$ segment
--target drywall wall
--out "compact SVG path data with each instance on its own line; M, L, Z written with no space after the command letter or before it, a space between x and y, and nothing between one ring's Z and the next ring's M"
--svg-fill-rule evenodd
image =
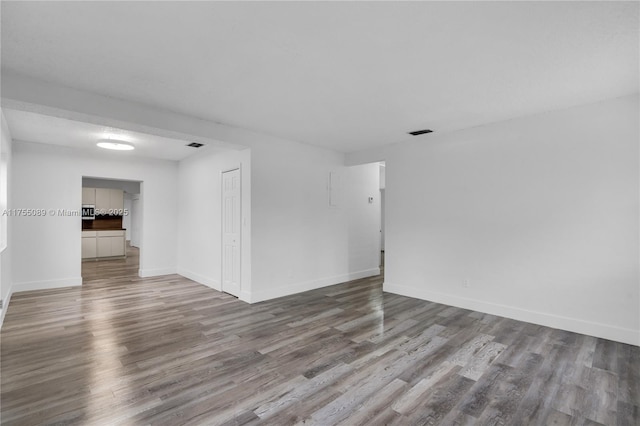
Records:
M383 157L386 161L386 273L384 287L387 291L496 314L633 344L640 344L639 263L639 112L637 95L440 135L434 133L413 142L352 156L350 162Z
M241 269L241 299L249 301L251 289L251 163L250 150L221 152L207 155L205 147L202 152L180 162L179 167L178 269L178 273L217 290L221 290L222 225L221 186L222 172L238 168L241 170L241 204L242 218L241 241L242 258Z
M2 200L0 207L0 218L2 218L2 237L5 241L0 248L0 298L3 304L0 310L0 327L2 323L8 307L11 296L11 273L12 269L11 260L12 245L11 238L11 229L13 218L5 214L5 210L14 207L11 200L12 190L11 186L12 182L11 176L12 166L12 137L4 116L0 110L1 127L0 142L1 146L0 163L0 197Z
M105 188L122 189L125 193L132 194L140 194L140 182L132 181L127 181L108 179L99 179L91 177L83 177L82 182L82 187L101 188Z
M386 233L385 226L385 214L386 198L385 193L386 195L386 191L383 187L381 190L380 188L381 211L381 227L380 225L381 233L381 243L380 241L381 251L384 252L385 250L385 231Z
M125 232L125 239L130 242L131 238L132 214L132 194L124 193L123 207L128 214L123 216L123 227L126 231Z
M34 209L46 209L47 215L39 217L13 217L12 231L13 291L76 285L81 285L81 218L77 216L62 216L57 210L77 210L81 205L82 176L98 176L106 178L142 181L142 217L140 271L141 276L161 275L176 272L177 214L177 163L168 161L132 159L115 153L111 155L92 156L70 149L56 146L14 141L13 150L13 201L15 208Z
M385 197L386 175L386 166L384 163L380 163L380 189L381 211L381 223L380 227L381 231L381 251L385 251L385 201L386 203Z
M379 273L376 256L369 260L363 259L362 247L367 242L358 242L356 234L350 236L349 223L350 197L354 197L355 189L350 187L350 173L344 166L343 154L298 143L282 141L271 141L267 144L252 146L252 302L274 298ZM328 184L331 171L339 177L340 187L333 189L341 193L340 202L334 207L329 206ZM377 177L369 186L379 184ZM366 202L367 192L360 195Z
M194 156L179 162L179 220L178 273L216 289L220 289L221 233L220 185L222 171L240 167L242 174L242 244L243 252L240 299L256 302L378 273L379 209L378 191L379 179L377 165L344 168L342 154L291 142L281 142L264 149L256 148L219 154ZM341 175L342 204L334 208L328 206L327 182L329 171ZM368 196L374 197L374 203L369 205Z
M8 181L9 173L9 166L11 159L11 135L3 113L0 110L1 122L0 162L0 253L8 246L8 215L6 211L8 207L8 197L9 185Z
M142 198L139 193L131 196L131 202L130 223L131 227L130 238L130 242L131 246L139 248L141 244L142 216Z

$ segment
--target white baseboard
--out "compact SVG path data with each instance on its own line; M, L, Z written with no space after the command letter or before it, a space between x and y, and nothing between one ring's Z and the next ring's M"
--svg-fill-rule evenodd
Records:
M203 285L216 290L221 291L221 287L220 282L214 279L205 276L182 268L178 268L177 271L178 274L196 282Z
M291 295L319 288L337 284L357 279L373 276L380 274L380 268L372 268L372 269L354 272L332 277L329 277L297 283L290 285L252 293L248 295L249 303L255 303L272 299Z
M5 299L2 300L2 307L0 310L0 329L1 329L11 298L11 297L13 293L13 287L9 285L9 290Z
M26 291L52 289L76 286L82 286L82 276L78 277L74 277L62 279L50 280L15 283L12 284L12 292L15 293Z
M158 276L176 274L176 268L159 268L155 269L140 269L138 272L139 276L143 278Z
M635 330L604 324L519 308L473 299L421 289L384 282L383 291L410 297L481 312L550 327L578 333L620 342L633 345L640 346L640 330Z

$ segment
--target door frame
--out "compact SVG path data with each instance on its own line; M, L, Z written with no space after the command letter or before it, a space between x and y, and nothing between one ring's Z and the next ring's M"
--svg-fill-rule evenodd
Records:
M81 173L80 176L80 200L82 200L82 196L83 178L99 180L107 180L123 182L133 182L139 184L139 200L139 227L138 231L139 235L139 241L138 250L139 258L138 277L143 278L145 277L144 271L143 246L145 221L143 220L144 216L143 214L145 206L145 198L144 194L145 190L145 182L143 178L139 179L117 177L112 177L101 175L93 175ZM80 275L82 275L82 256L80 256L79 261ZM125 235L125 242L126 240L126 233ZM81 230L81 224L79 226Z

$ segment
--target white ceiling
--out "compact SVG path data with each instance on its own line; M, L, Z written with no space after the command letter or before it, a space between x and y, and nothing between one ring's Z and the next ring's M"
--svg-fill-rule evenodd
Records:
M346 152L406 140L408 131L429 128L443 132L638 92L639 54L639 2L597 2L2 2L2 69L64 85Z
M21 141L44 143L69 147L95 153L102 153L107 151L96 146L98 139L106 137L117 138L129 142L135 146L135 151L111 151L113 155L129 157L133 156L177 161L199 152L223 151L221 149L211 146L202 147L197 149L185 146L189 141L173 139L142 133L128 131L34 113L6 109L2 109L14 140Z

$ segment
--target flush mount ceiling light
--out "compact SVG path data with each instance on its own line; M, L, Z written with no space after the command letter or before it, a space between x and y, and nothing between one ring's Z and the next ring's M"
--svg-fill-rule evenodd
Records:
M98 139L97 146L101 148L113 150L131 150L135 149L134 145L125 141L121 140L113 139Z

